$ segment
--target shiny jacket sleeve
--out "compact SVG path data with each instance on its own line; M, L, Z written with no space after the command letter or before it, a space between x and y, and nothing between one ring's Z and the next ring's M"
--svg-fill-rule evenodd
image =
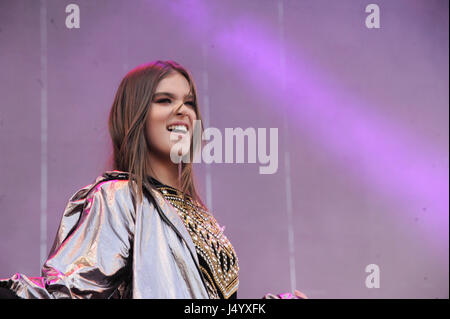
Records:
M30 277L18 273L10 278L0 280L0 286L9 289L21 298L109 298L128 282L129 270L131 260L134 226L133 205L129 205L131 201L126 181L113 180L89 185L77 192L69 201L64 212L55 241L49 255L42 269L42 277Z

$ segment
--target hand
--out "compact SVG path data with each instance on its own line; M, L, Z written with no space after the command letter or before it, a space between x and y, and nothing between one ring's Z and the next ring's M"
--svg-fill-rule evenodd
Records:
M308 297L303 293L298 290L295 290L295 296L296 296L302 299L308 299Z
M308 297L303 293L298 290L295 289L294 295L288 292L289 293L284 293L275 295L271 293L268 293L264 295L263 299L308 299Z

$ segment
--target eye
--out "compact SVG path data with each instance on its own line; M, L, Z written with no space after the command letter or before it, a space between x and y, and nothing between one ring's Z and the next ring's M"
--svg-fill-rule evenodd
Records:
M171 103L171 100L167 98L162 99L156 100L156 103L160 103L163 104L167 103Z
M190 105L193 107L196 107L196 104L192 101L188 101L184 103Z

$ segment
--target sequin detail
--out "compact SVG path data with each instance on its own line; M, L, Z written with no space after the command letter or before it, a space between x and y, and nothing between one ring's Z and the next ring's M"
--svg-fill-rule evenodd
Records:
M211 299L219 299L218 288L223 298L228 299L237 289L239 284L238 275L239 269L237 256L229 240L223 233L224 227L220 227L215 218L190 197L167 185L160 184L156 187L163 195L166 200L173 206L184 223L193 240L197 252L207 264L211 272L210 273L203 267L200 268L207 282L206 286ZM213 278L209 275L212 274Z

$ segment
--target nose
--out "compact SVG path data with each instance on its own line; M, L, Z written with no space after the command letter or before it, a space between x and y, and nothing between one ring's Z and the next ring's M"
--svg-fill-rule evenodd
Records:
M184 115L182 116L186 115L187 117L188 113L188 107L183 103L181 103L175 110L175 114L178 115Z

